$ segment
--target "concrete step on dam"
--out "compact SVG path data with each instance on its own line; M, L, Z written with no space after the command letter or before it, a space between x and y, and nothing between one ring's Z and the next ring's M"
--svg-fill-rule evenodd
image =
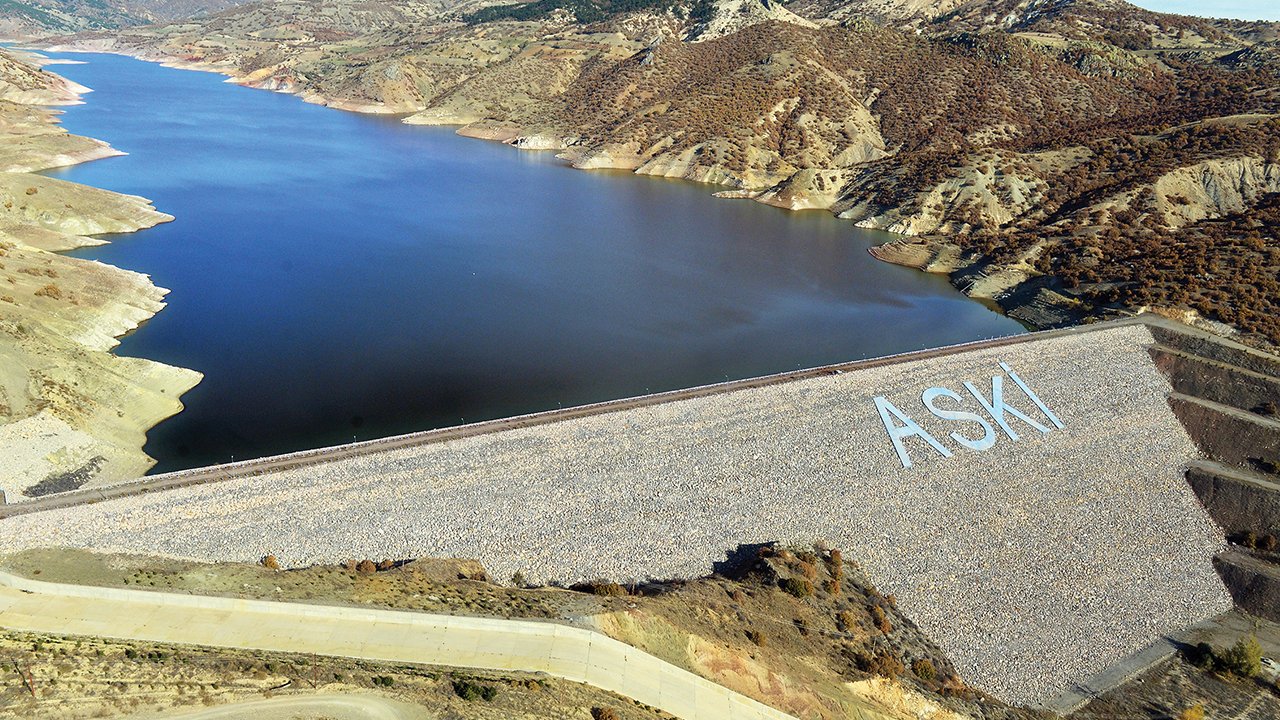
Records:
M1142 318L916 353L169 475L0 507L0 546L14 549L53 546L250 562L272 553L288 566L355 558L467 557L481 560L494 576L551 580L672 578L708 574L741 544L825 541L861 563L874 582L945 649L971 684L1011 702L1044 703L1157 638L1227 610L1234 604L1213 563L1226 548L1223 530L1184 475L1190 467L1227 476L1273 477L1276 430L1266 411L1275 400L1276 359L1168 321ZM1220 495L1222 508L1253 503Z

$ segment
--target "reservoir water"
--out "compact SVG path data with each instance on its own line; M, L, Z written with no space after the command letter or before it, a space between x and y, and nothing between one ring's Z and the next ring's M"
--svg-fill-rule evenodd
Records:
M816 211L791 213L753 203L712 198L713 186L567 168L550 153L530 153L455 135L452 130L402 125L396 118L356 115L304 103L296 98L227 84L218 75L177 70L113 55L53 54L86 63L50 68L94 90L62 117L69 131L105 140L129 154L49 173L57 177L149 198L177 221L74 254L145 273L171 292L166 309L123 341L118 352L200 370L206 380L183 398L186 410L152 430L146 449L164 471L270 454L1021 332L1020 325L959 294L943 278L876 262L866 249L890 238Z

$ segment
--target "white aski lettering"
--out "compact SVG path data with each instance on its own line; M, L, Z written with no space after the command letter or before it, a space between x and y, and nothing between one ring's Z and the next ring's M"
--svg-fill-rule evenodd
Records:
M930 413L943 420L974 423L983 429L983 437L975 439L957 432L951 432L948 436L961 446L976 451L987 451L996 444L998 437L992 424L979 414L960 410L951 410L938 407L939 397L961 404L964 400L960 395L946 388L932 387L922 392L921 401ZM904 439L919 437L944 458L952 457L953 453L933 436L883 396L877 396L873 399L897 455L905 469L913 466ZM1040 423L1006 402L1004 395L1004 377L997 375L992 377L991 400L985 398L972 382L963 382L964 386L990 416L1010 440L1018 441L1019 436L1006 418L1012 417L1043 433L1051 432L1050 428ZM1017 386L1056 428L1063 429L1064 424L1008 364L1000 362L1000 366Z

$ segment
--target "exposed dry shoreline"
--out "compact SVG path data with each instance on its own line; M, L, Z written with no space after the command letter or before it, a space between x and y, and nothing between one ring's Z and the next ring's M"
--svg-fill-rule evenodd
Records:
M0 488L10 503L55 491L139 477L155 463L142 450L149 428L183 409L179 397L201 380L200 373L136 358L119 357L111 352L119 340L163 308L165 291L140 274L58 253L103 242L97 235L135 231L173 220L143 198L115 193L31 173L122 154L101 141L67 134L49 106L77 103L86 89L39 68L37 58L0 50L0 449Z

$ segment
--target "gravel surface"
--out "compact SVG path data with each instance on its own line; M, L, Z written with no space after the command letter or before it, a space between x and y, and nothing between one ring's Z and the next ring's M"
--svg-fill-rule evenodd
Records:
M1151 336L1144 327L1123 327L958 354L359 457L319 466L0 520L0 547L70 546L201 559L254 561L270 552L289 565L368 557L458 556L480 559L496 578L582 579L698 576L738 543L825 541L862 563L873 581L949 653L970 683L1013 703L1044 701L1159 636L1232 607L1210 562L1223 540L1182 477L1183 466L1198 453L1164 401L1168 386L1145 352ZM1043 434L1011 419L1019 443L1003 437L984 453L960 448L948 434L982 435L976 423L941 423L920 405L924 388L943 385L967 398L964 410L981 411L962 385L967 379L988 397L1001 361L1008 363L1064 422L1066 428ZM872 399L884 395L956 452L943 459L917 438L906 440L914 465L903 470ZM1006 400L1047 426L1044 417L1007 378Z

